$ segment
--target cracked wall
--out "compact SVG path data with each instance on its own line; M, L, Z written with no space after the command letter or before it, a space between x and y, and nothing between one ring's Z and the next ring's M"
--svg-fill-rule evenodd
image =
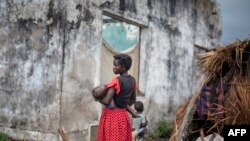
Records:
M72 141L87 140L89 135L88 129L90 124L97 122L101 113L101 105L95 102L90 93L93 87L100 83L100 55L101 39L102 17L103 11L113 14L143 26L141 32L140 55L139 86L140 92L144 95L137 98L145 102L146 113L152 127L160 119L173 120L177 107L192 94L197 86L198 75L194 62L195 45L207 48L212 48L220 43L221 30L220 11L215 0L205 1L198 0L192 1L178 0L143 0L139 1L131 0L79 0L75 1L57 0L24 0L20 1L12 0L0 1L0 41L1 45L0 54L0 131L8 134L15 139L32 140L61 140L57 131L59 127L63 127Z

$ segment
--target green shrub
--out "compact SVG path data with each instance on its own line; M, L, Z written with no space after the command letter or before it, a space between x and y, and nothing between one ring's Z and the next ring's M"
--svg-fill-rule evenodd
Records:
M160 120L157 124L156 129L154 131L153 136L156 136L160 138L167 138L171 136L173 129L173 128L170 123L164 120Z
M0 141L9 141L9 137L5 134L4 133L0 133Z

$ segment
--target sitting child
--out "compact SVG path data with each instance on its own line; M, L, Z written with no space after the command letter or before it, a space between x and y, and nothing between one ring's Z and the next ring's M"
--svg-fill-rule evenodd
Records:
M137 117L133 117L132 122L133 133L132 134L132 140L137 141L137 140L141 141L142 140L144 136L147 131L147 120L145 115L141 113L144 111L144 106L142 102L140 101L136 101L134 105L134 109L136 110Z

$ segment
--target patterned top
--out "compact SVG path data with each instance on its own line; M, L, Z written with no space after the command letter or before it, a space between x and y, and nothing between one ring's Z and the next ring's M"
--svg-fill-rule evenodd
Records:
M220 82L217 82L213 83L209 84L211 85L205 84L203 85L199 96L199 99L196 106L199 117L203 118L207 118L208 115L212 113L221 111L224 103L224 94L223 89Z

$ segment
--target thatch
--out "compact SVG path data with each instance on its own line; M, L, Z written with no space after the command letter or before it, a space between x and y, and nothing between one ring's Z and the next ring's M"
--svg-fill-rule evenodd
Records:
M205 76L205 80L208 81L209 81L214 78L222 71L223 65L227 65L227 67L231 67L234 63L235 64L242 70L242 63L246 63L244 62L249 60L243 60L243 54L249 57L250 53L250 39L247 40L241 41L237 41L224 47L220 47L216 48L209 52L199 54L197 57L198 61L198 65L200 66L201 70L201 71Z
M178 134L184 132L185 132L186 128L189 123L186 122L189 121L190 121L190 113L192 113L194 109L194 103L197 101L199 93L197 91L194 96L189 97L184 104L183 104L178 108L175 121L175 126L173 130L172 134L169 140L170 141L177 141L181 140L182 136L182 134ZM202 80L199 84L199 90L200 90L203 83Z
M191 97L182 105L178 108L175 122L175 126L173 130L172 134L169 140L170 141L177 141L181 139L182 137L182 135L178 133L180 133L185 132L186 128L185 130L187 124L189 124L185 122L188 121L189 121L190 116L188 111L192 111L189 113L192 113L193 109L193 105L191 101L196 101L198 94L198 92L195 97ZM191 108L188 108L189 107Z
M250 122L250 64L250 39L242 41L238 41L229 45L225 47L219 48L207 53L201 54L198 57L198 63L202 70L205 75L205 81L209 81L224 73L226 77L227 73L234 64L238 67L238 72L233 74L232 79L228 80L224 83L230 84L230 88L225 95L224 104L224 108L220 113L216 113L209 115L209 119L215 121L219 125L230 124L228 125L241 124L249 124ZM225 82L225 76L224 79Z
M180 125L183 121L185 114L185 112L188 106L190 99L190 97L183 105L178 108L178 113L177 113L175 126L171 137L169 140L169 141L173 141L177 140L178 136L177 138L178 134Z
M209 119L212 120L213 120L218 124L223 125L227 124L228 125L232 125L239 124L237 125L244 124L250 124L250 81L248 77L243 77L236 75L238 76L234 76L233 80L231 82L231 86L228 92L225 97L224 107L221 113L218 113L210 115Z
M223 109L219 112L208 115L208 119L214 121L214 126L208 128L216 128L219 130L222 129L225 124L229 125L242 124L250 124L250 61L250 39L242 41L236 41L236 42L223 47L219 47L212 50L208 52L197 55L198 65L199 65L204 76L202 82L206 83L219 77L223 82L229 86L229 88L224 95L224 105ZM178 110L176 117L175 128L169 141L179 141L178 137L184 138L188 131L180 130L182 125L190 126L191 118L192 113L193 115L195 104L190 102L189 98ZM196 100L198 100L197 94L190 97ZM231 72L233 67L237 66L237 71ZM183 115L189 115L189 119L183 119L186 117ZM192 110L187 110L187 107L189 107L192 106ZM188 130L189 126L184 129ZM200 92L200 86L198 90Z

